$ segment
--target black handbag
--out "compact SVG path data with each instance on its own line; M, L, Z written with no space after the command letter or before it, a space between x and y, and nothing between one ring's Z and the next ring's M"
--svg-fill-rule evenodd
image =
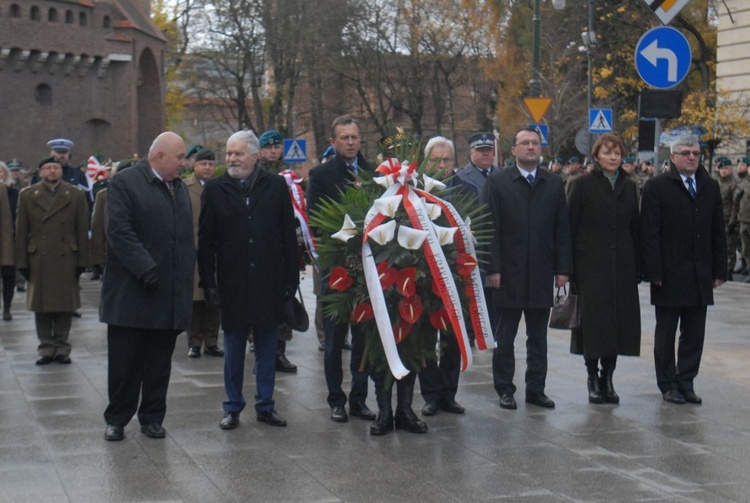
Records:
M570 282L570 293L565 286L561 288L557 288L553 306L551 310L549 326L550 328L567 330L579 328L580 324L580 309L578 303L578 296L574 291L574 285Z

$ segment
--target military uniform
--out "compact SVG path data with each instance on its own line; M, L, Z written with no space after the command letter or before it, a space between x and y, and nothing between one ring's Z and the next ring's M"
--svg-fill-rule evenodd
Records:
M746 178L739 183L739 191L735 201L734 211L736 212L736 218L739 223L739 236L741 247L741 253L746 263L750 263L750 179ZM750 282L749 277L746 282Z
M735 204L740 194L739 184L733 174L729 173L726 177L717 176L721 195L725 227L727 238L727 248L728 252L727 256L728 278L731 279L734 266L736 262L736 254L734 253L739 243L739 226L737 218L737 205ZM727 166L731 166L731 161Z

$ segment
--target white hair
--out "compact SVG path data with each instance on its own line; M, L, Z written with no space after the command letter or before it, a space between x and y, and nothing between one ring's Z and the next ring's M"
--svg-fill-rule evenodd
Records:
M429 156L430 153L435 146L442 146L447 147L451 151L451 155L454 156L455 154L455 150L453 141L446 138L442 136L436 136L429 140L425 146L424 150L425 156Z
M677 138L670 146L670 152L675 153L678 147L687 146L689 147L694 145L699 144L699 138L694 135L685 135Z
M243 141L248 145L249 151L251 155L257 154L260 150L259 141L255 134L250 130L243 130L235 133L231 135L227 141L227 143L234 141Z

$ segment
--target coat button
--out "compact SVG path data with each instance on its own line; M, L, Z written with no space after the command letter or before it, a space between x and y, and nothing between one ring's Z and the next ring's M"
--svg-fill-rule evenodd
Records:
M254 239L252 238L250 238L249 241L250 244L253 244L254 243Z
M254 262L250 262L250 267L255 267L255 266Z

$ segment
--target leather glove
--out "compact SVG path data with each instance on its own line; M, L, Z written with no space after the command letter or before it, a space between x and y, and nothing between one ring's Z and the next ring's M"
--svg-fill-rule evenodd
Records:
M158 277L155 270L150 272L146 273L141 280L141 284L144 289L147 293L152 293L158 290Z
M19 268L18 270L27 281L30 281L31 277L30 276L30 269L28 268Z
M212 287L210 288L204 288L204 292L205 302L212 307L216 308L220 307L220 299L217 288Z

